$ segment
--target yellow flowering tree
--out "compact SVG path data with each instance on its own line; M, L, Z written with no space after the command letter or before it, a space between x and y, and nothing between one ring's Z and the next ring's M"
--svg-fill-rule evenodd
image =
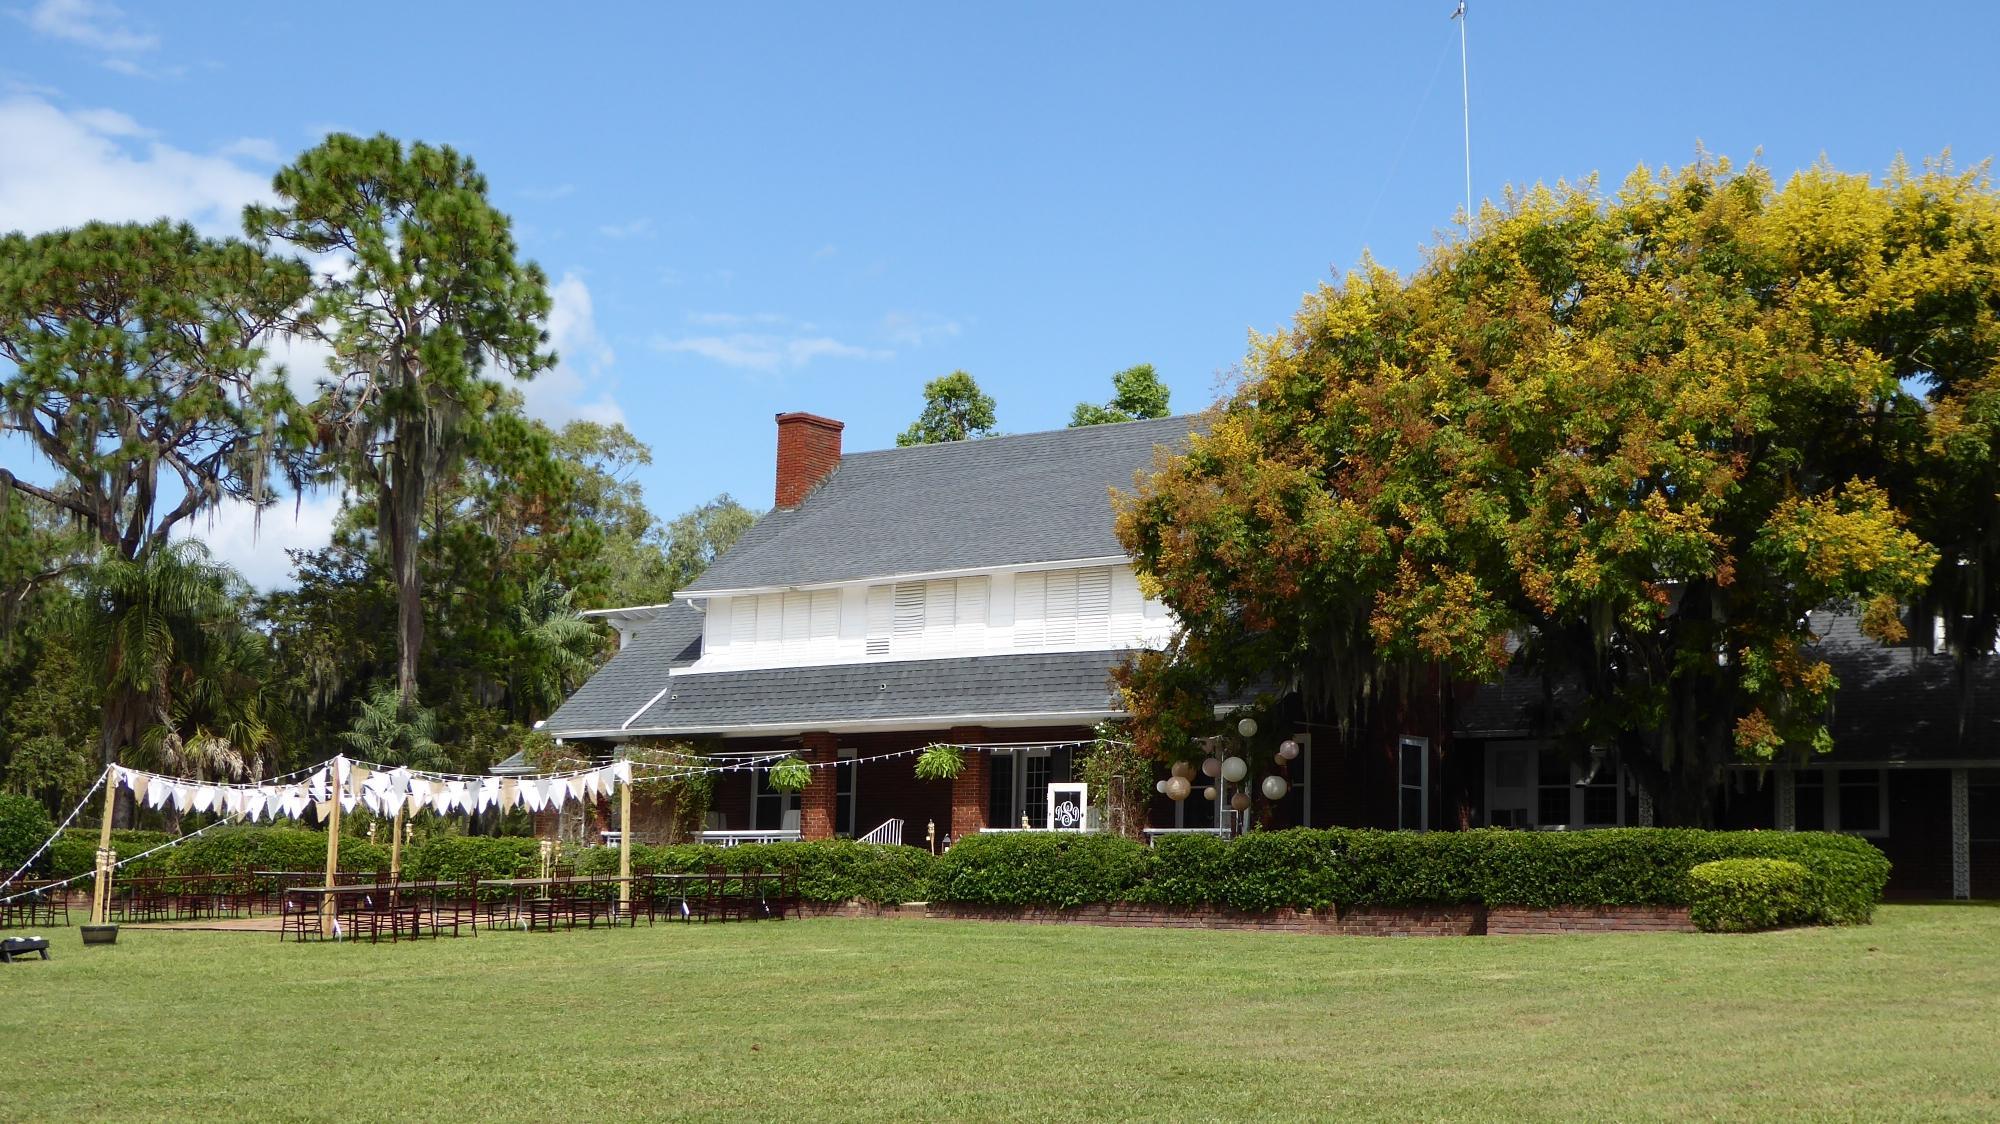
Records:
M1121 675L1140 736L1167 753L1200 731L1211 691L1265 682L1297 688L1309 709L1355 728L1387 684L1431 666L1456 679L1490 680L1522 661L1581 694L1560 725L1573 746L1619 748L1676 823L1704 823L1717 768L1728 760L1770 760L1785 747L1823 750L1834 676L1812 653L1807 613L1828 604L1854 606L1877 639L1903 639L1901 608L1943 563L1910 519L1949 520L1916 500L1935 476L1977 493L1938 451L1946 405L1925 407L1923 375L1884 348L1898 330L1940 347L1956 325L1984 326L1956 271L1988 268L1918 215L1947 196L1968 211L1990 212L1993 195L1979 179L1899 168L1882 184L1817 168L1779 187L1763 169L1707 159L1677 172L1637 172L1609 196L1594 181L1516 192L1483 210L1473 236L1440 244L1409 279L1370 264L1307 297L1288 331L1253 341L1243 384L1184 455L1165 459L1120 505L1119 531L1150 585L1178 613L1184 631L1165 653L1139 659ZM1967 345L1966 365L1990 386L1990 347ZM1937 377L1933 398L1949 404L1972 376Z

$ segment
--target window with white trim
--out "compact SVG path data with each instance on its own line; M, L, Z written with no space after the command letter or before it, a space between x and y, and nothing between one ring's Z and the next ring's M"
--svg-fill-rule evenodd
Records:
M865 653L871 657L909 658L929 653L975 650L984 645L992 579L980 576L872 585L867 592Z
M1398 740L1398 790L1399 804L1398 827L1404 830L1428 830L1428 810L1429 739L1406 736Z
M1888 808L1886 770L1865 768L1807 768L1795 770L1793 777L1794 829L1802 831L1827 831L1878 837L1888 834Z

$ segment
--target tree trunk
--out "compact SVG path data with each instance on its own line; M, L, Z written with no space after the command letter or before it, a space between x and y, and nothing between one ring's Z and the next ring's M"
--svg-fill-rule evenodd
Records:
M102 765L109 766L119 764L124 751L138 744L148 708L145 695L128 687L112 685L107 687L102 713L100 743ZM136 808L129 792L119 792L114 809L113 827L126 828L133 826Z
M413 707L418 701L417 665L424 637L424 625L418 544L423 502L422 476L412 456L404 454L399 443L392 484L378 500L383 505L398 603L398 693L403 707Z

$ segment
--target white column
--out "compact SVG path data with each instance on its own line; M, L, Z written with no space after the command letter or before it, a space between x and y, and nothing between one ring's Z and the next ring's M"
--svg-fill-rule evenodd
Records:
M1955 768L1950 771L1950 812L1953 898L1964 900L1971 898L1970 877L1969 816L1969 784L1968 771L1964 768Z
M1788 767L1780 767L1777 771L1777 796L1776 829L1788 831L1796 830L1796 818L1794 776L1794 771Z

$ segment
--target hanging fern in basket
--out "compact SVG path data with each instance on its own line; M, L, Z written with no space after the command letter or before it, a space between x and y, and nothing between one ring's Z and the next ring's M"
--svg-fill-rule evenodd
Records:
M916 777L926 780L952 780L959 774L964 764L964 752L961 746L949 745L933 745L928 747L919 755L914 768Z
M772 766L769 778L770 786L774 789L786 792L798 792L807 788L811 780L811 771L806 762L796 757L789 757Z

